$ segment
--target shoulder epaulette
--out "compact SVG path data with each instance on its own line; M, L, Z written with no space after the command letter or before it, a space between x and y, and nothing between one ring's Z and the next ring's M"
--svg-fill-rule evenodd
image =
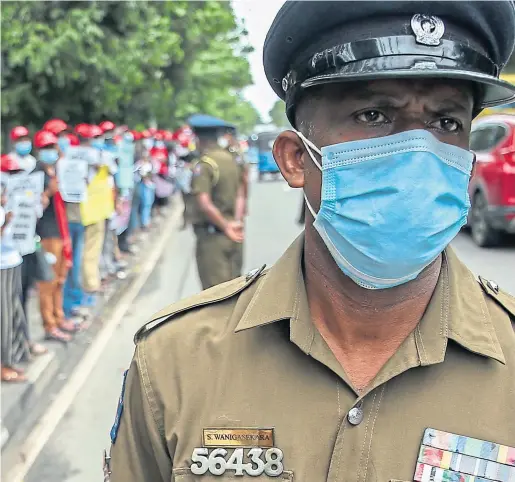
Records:
M495 301L500 307L506 311L511 318L515 324L515 297L500 289L497 283L479 276L478 279L480 285L485 293Z
M220 174L219 169L217 162L210 157L206 155L203 155L200 160L199 162L203 162L207 164L212 168L213 172L214 179L214 183L215 187L218 182Z
M137 331L134 337L134 343L136 344L145 336L156 328L169 321L179 314L183 314L193 309L223 301L231 298L239 294L252 284L260 275L264 270L267 265L263 265L261 268L252 270L243 278L234 281L228 285L226 284L216 286L206 291L204 291L192 297L181 300L165 308L157 313Z

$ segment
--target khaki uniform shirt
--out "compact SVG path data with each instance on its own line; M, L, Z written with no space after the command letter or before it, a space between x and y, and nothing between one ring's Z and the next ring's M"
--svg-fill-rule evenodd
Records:
M190 468L194 450L225 434L226 462L231 456L233 440L249 439L249 446L255 445L253 431L234 432L243 428L273 429L273 433L261 431L263 442L282 450L284 471L276 480L302 482L380 482L413 480L424 431L430 428L515 447L515 337L511 317L515 310L515 300L490 282L478 282L450 249L446 250L438 283L422 320L363 393L359 395L312 322L301 267L304 237L299 237L272 269L228 282L164 309L136 335L137 347L127 378L123 412L116 441L112 447L111 482L269 481L274 479L264 473L257 477L235 476L235 470L226 470L220 475L194 475ZM351 415L354 407L362 409L362 420ZM207 433L204 441L203 429L219 430Z
M196 196L201 193L209 193L213 203L220 211L223 216L227 219L233 219L235 215L235 203L239 188L242 181L242 173L241 168L234 160L233 155L226 150L220 148L206 151L195 164L193 168L192 187L192 194ZM202 212L194 197L194 202L192 210L192 224L209 224L207 216Z

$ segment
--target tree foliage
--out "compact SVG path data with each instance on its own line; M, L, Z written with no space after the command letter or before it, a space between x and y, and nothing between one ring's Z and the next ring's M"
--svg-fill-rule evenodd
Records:
M286 115L285 110L285 103L281 100L277 100L272 108L269 113L273 124L279 128L291 128L291 125Z
M241 90L252 82L246 54L252 51L246 43L247 32L237 21L229 2L180 0L159 2L137 0L102 2L104 1L79 1L3 2L1 26L2 54L2 116L4 125L21 124L40 126L49 118L59 117L71 123L100 121L105 118L134 125L156 120L161 127L177 126L190 114L201 112L221 117L238 124L245 130L250 130L259 118L254 108L240 96Z

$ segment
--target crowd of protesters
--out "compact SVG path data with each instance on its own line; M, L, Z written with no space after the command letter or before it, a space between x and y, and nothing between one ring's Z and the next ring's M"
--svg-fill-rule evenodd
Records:
M60 119L53 119L32 135L25 126L16 126L10 133L11 151L1 156L1 202L0 215L1 235L0 258L1 288L1 376L3 382L23 382L27 378L19 365L47 352L47 347L30 339L27 304L32 287L36 289L39 297L39 309L46 340L69 344L77 332L84 328L107 283L116 278L125 279L127 265L126 256L137 253L135 241L149 229L154 218L161 215L175 189L175 171L191 157L194 147L194 137L187 125L173 133L152 128L139 132L106 120L98 125L79 124L72 128Z

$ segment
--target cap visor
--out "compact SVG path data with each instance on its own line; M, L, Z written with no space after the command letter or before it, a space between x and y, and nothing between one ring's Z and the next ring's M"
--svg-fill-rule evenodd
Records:
M301 88L306 88L329 83L347 82L388 79L417 78L454 79L478 83L484 86L484 96L480 105L481 108L493 107L513 102L515 99L515 85L510 83L485 74L455 69L435 68L428 68L384 70L369 71L363 72L355 71L360 61L347 66L354 68L349 72L350 69L343 69L338 72L316 76L301 83Z

